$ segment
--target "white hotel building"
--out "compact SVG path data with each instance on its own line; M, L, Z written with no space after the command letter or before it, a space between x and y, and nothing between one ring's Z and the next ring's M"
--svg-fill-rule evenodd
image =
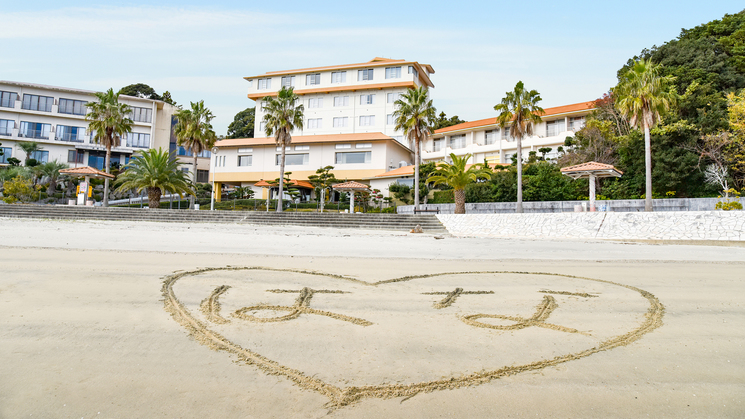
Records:
M35 141L42 149L34 153L31 157L42 163L55 160L73 167L90 166L103 170L106 148L94 142L85 117L88 109L84 104L96 100L94 91L10 81L0 81L0 141L3 154L0 158L0 166L7 165L8 158L15 157L23 162L27 157L17 143L27 141ZM131 133L122 138L121 145L112 149L111 163L126 164L134 153L142 149L159 148L176 151L180 156L188 156L188 152L178 148L172 135L173 115L177 108L165 102L124 95L119 95L119 101L132 107L132 112L129 116L134 122ZM199 163L198 177L205 183L208 179L209 162L207 153ZM192 170L193 158L182 157L182 171Z
M275 96L283 86L292 87L304 106L304 129L294 131L292 145L287 148L286 171L292 172L291 179L304 181L319 168L330 165L335 167L333 172L338 179L361 181L368 184L376 175L412 163L412 153L406 144L402 133L395 130L392 115L395 109L394 103L407 89L422 86L434 88L429 76L435 72L431 66L412 61L376 58L364 63L271 72L245 78L248 82L248 98L256 101L255 138L222 140L217 142L218 153L212 159L212 171L216 191L224 184L235 186L251 186L259 197L266 197L267 189L254 185L262 180L271 181L279 177L279 151L272 138L265 138L263 97Z

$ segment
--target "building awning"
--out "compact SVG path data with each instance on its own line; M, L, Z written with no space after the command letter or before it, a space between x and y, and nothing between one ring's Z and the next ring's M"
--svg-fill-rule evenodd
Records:
M298 180L289 180L291 187L310 189L314 189L314 186L310 183L306 181ZM264 180L255 183L254 186L259 187L269 188L278 187L278 185L271 184Z
M607 177L621 177L623 173L611 165L592 161L590 162L584 163L577 165L566 167L560 169L561 173L575 179L586 178L590 178L591 175L598 178Z
M354 181L347 181L347 182L336 184L332 186L333 189L339 191L358 191L369 190L370 186Z
M104 172L89 166L66 169L59 170L59 173L75 177L83 177L104 178L108 178L112 179L116 177L115 176Z

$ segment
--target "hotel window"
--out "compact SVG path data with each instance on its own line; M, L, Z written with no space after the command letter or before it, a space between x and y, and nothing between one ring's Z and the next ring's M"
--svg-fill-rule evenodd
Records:
M438 138L440 139L435 139L433 142L433 151L436 152L440 151L444 148L445 140L444 138Z
M258 83L257 88L259 90L271 89L271 78L265 78L263 79L258 79Z
M150 147L150 134L138 133L128 133L126 137L126 143L128 147L146 148Z
M197 154L197 157L206 158L210 158L211 156L211 151L209 150L204 150Z
M352 147L352 145L350 144L336 144L335 147L335 149L351 149Z
M266 123L262 121L262 122L259 123L259 132L265 135Z
M0 154L0 164L8 164L8 159L12 157L12 148L6 147L0 147L0 151L2 151L2 154Z
M310 98L312 99L308 99L308 108L322 108L323 106L323 98Z
M12 120L8 120L0 119L0 135L8 136L12 136L12 131L15 126L15 122Z
M507 141L511 142L515 139L510 136L510 127L506 127L502 129L502 138Z
M494 130L490 130L485 132L485 144L487 145L491 145L496 143L497 138L498 134L498 130L496 129Z
M35 160L40 163L47 163L48 161L49 151L34 151L33 153L32 151L30 158Z
M314 74L307 74L306 77L306 85L319 85L320 83L320 73L316 73Z
M271 101L262 101L261 105L261 109L264 111L266 111L268 109L270 102Z
M574 117L570 118L570 130L575 132L581 130L585 125L585 118L586 117L583 116L579 117Z
M387 103L394 103L401 98L401 93L387 93Z
M466 144L465 143L465 134L461 134L463 135L451 136L450 139L450 148L455 149L460 149L465 148Z
M24 94L23 98L22 109L30 110L47 112L51 112L53 103L54 101L53 97Z
M394 119L393 114L387 114L386 117L386 121L387 125L393 125L395 124L395 120Z
M335 97L334 98L334 105L332 106L336 107L349 106L349 96L337 96Z
M374 94L368 94L366 95L360 95L360 104L363 105L369 105L374 104L374 100L375 96Z
M318 129L322 128L322 118L313 118L307 120L307 124L306 125L308 129Z
M346 82L346 71L341 71L339 72L332 72L331 75L331 83L342 83Z
M252 155L245 155L241 156L238 156L238 165L239 167L244 166L251 166L252 164Z
M152 123L152 109L148 108L136 107L132 107L131 113L129 115L133 121L138 122Z
M83 163L84 161L84 153L83 151L73 150L69 150L68 153L68 157L67 161L71 163Z
M372 143L358 143L354 145L356 149L361 149L372 148Z
M209 181L209 171L207 170L197 170L197 183L208 183Z
M14 92L0 91L0 107L6 107L15 108L15 101L17 100L18 94Z
M295 76L285 76L281 77L281 87L293 87L295 83Z
M418 76L418 72L415 68L414 66L408 66L408 74L414 74L414 78L417 78Z
M388 79L392 79L401 78L401 67L399 66L397 67L391 67L385 68L385 78Z
M51 124L34 123L22 121L20 125L20 128L18 136L21 137L39 139L48 139L51 131Z
M375 69L366 69L364 70L358 70L358 81L366 81L373 80L374 70Z
M548 121L546 123L546 136L549 137L556 136L565 131L565 119L558 119L560 120Z
M294 145L294 150L297 151L308 151L310 147L308 146L310 145L296 145L295 147Z
M57 125L55 139L62 141L71 142L76 142L83 143L86 130L86 128L82 127L76 127L60 125Z
M371 126L375 125L375 116L373 115L365 115L359 117L359 125L362 126Z
M336 164L356 164L371 163L371 151L365 151L361 152L336 152Z
M303 153L301 154L285 154L285 165L304 165L308 164L309 160L309 153ZM280 165L281 154L276 154L275 161L275 165Z
M58 111L59 113L79 115L85 115L87 110L85 105L86 101L67 99L60 99L59 102Z
M334 117L333 120L333 126L334 128L343 127L347 127L348 125L348 117Z

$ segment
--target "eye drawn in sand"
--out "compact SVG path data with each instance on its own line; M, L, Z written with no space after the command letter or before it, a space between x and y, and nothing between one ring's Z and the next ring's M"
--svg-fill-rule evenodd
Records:
M256 267L217 267L175 273L165 277L162 289L165 309L198 342L215 350L227 352L241 361L269 374L284 376L302 388L315 391L329 398L328 407L340 408L365 398L408 398L422 392L430 392L483 384L500 378L554 366L632 343L662 325L664 306L654 295L639 288L605 280L553 273L496 271L452 272L409 276L371 283L347 276L310 271ZM227 284L217 288L192 311L177 296L173 286L180 281L210 272L220 273L239 272L259 275L263 273L302 274L352 285L358 289L370 289L369 295L382 295L389 285L414 281L426 282L440 278L457 278L463 275L487 275L495 284L503 274L513 277L538 278L538 282L551 278L595 284L595 288L609 287L632 299L636 297L634 321L617 328L600 338L587 336L565 323L571 316L563 317L564 321L554 320L559 304L552 295L564 296L561 305L569 304L572 297L585 297L576 304L588 304L582 301L603 300L594 292L579 292L536 290L545 294L530 317L518 315L500 307L494 307L495 314L468 314L453 321L472 333L496 333L506 338L512 338L510 334L497 333L507 329L515 333L556 333L550 330L567 333L550 335L556 341L562 336L587 344L558 355L541 355L537 359L519 363L498 361L493 367L457 373L441 378L403 384L385 381L378 384L344 385L344 381L335 381L319 378L319 373L307 368L313 361L298 369L265 355L265 350L252 347L249 340L243 346L215 329L229 327L240 322L244 334L260 326L263 333L272 333L275 327L295 327L288 321L306 318L306 322L316 318L322 323L320 327L344 327L369 326L354 329L359 336L381 327L375 318L364 319L343 314L351 305L338 304L330 311L311 308L311 300L318 297L319 304L326 302L320 296L328 295L351 296L356 291L315 289L305 286L294 289L262 289L270 294L283 293L298 293L293 305L269 304L255 304L234 310L232 316L236 321L225 324L228 320L220 314L220 297L234 293ZM486 299L502 296L488 296L494 291L465 291L460 287L453 287L454 291L428 294L446 296L435 304L437 318L449 318L446 307L452 306L460 296L475 294L481 295L458 302L459 306L471 301ZM505 327L478 320L490 318L513 322ZM264 310L289 313L281 316L265 317L255 315ZM322 317L342 321L323 323ZM438 327L435 323L432 334L437 335ZM392 336L391 339L405 339L405 336ZM400 307L401 313L406 313L406 307ZM358 305L368 300L356 300ZM449 284L456 285L458 281L454 280ZM487 346L486 351L496 352ZM345 339L343 333L338 339ZM470 328L467 324L481 329ZM483 342L491 342L491 337Z

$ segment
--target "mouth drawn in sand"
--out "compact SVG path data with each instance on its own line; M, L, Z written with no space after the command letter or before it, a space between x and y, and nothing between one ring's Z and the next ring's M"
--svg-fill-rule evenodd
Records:
M201 344L226 353L269 374L282 375L304 389L314 390L328 397L330 407L339 408L365 398L411 397L419 393L477 385L524 372L535 371L629 344L662 325L664 307L654 295L638 288L605 280L550 273L528 272L456 272L409 276L371 283L349 276L309 271L255 267L220 267L173 273L165 278L162 290L166 310ZM432 294L445 297L433 302Z

